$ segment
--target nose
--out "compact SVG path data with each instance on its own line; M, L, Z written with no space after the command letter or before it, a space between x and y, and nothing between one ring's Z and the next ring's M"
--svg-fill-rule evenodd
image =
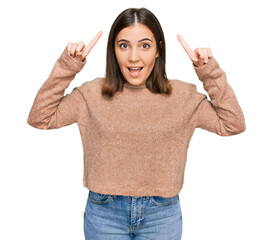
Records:
M136 48L132 48L129 54L129 59L128 60L132 62L135 62L139 60L139 56Z

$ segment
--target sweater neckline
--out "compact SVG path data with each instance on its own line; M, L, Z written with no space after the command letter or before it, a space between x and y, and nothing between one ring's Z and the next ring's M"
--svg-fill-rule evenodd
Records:
M141 89L146 88L146 83L143 83L138 85L134 85L127 82L125 82L124 85L125 89L126 88Z

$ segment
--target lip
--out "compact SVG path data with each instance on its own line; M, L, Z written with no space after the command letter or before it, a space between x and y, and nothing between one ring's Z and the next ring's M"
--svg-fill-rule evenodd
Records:
M139 66L133 66L135 67L131 66L129 67L127 67L128 73L129 71L130 76L135 78L139 76L141 74L144 67ZM131 72L130 73L129 68L140 68L141 67L142 69L137 73Z

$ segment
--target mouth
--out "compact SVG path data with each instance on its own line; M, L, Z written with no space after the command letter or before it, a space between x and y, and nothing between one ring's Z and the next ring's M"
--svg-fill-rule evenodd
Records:
M139 72L144 68L142 67L128 67L128 70L131 72Z
M136 77L139 76L139 75L141 72L143 68L144 67L127 67L127 69L128 69L130 74L132 77Z

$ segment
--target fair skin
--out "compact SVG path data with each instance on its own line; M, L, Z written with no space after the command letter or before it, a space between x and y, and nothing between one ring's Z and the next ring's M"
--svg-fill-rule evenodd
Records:
M156 49L156 42L152 32L144 25L137 23L121 30L116 37L115 46L115 51L118 63L124 77L131 85L137 85L145 83L153 68L155 61L158 56L158 53ZM177 38L193 63L197 67L202 67L207 63L212 56L211 49L209 48L199 48L192 50L188 43L184 40L180 34L177 34ZM69 43L66 48L66 50L70 56L81 62L85 59L102 35L102 31L99 31L93 39L86 46L82 41L78 43ZM128 67L143 67L141 71L132 69L129 71Z
M186 52L193 63L196 67L201 67L207 63L212 56L212 53L210 48L198 48L194 50L192 50L190 46L188 44L182 37L180 34L177 34L177 37L182 46Z
M137 23L132 25L121 30L118 34L115 41L115 52L118 64L123 75L127 82L134 85L144 84L148 78L153 69L158 54L156 45L156 41L153 34L148 27L142 24ZM139 68L138 70L134 70L135 68Z
M93 39L89 42L87 46L85 46L84 42L80 41L79 43L68 43L66 50L70 56L81 62L85 59L97 42L101 36L103 32L101 31L99 31Z

